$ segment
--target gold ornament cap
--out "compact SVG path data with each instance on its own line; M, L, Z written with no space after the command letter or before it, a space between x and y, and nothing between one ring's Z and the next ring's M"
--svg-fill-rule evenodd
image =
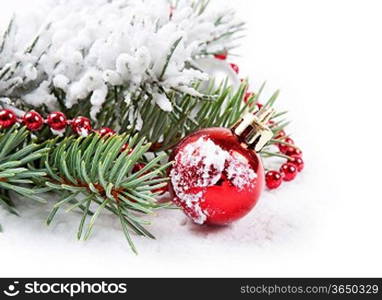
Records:
M275 112L272 108L265 109L264 108L254 113L248 113L232 127L232 132L238 137L240 141L246 144L248 148L253 150L259 153L263 148L273 137L273 132L267 125L269 121L273 116Z

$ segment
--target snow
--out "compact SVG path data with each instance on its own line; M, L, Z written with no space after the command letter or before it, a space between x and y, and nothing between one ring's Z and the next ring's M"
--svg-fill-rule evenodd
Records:
M30 105L38 106L48 100L50 110L56 109L58 103L52 94L52 88L58 88L66 92L65 105L69 108L80 101L88 101L88 95L92 104L91 115L94 120L105 101L110 87L124 85L132 94L139 93L141 89L151 90L156 103L166 112L173 109L164 93L174 90L200 96L191 86L197 81L208 79L207 74L189 67L200 57L217 49L222 50L233 46L233 35L214 40L238 24L233 11L216 4L208 7L203 13L199 13L197 8L193 9L191 0L180 0L170 19L170 3L166 0L61 0L41 0L30 12L16 15L0 56L0 74L10 68L0 83L0 95L11 97L19 97ZM31 89L20 94L20 88L27 86ZM177 41L180 42L171 55L172 49ZM229 16L228 20L221 19L225 15Z
M155 100L156 104L164 111L168 111L166 112L172 111L172 105L170 101L166 96L166 95L161 94L157 94L154 100Z
M226 170L228 177L228 179L232 182L234 186L238 187L239 190L242 190L251 183L252 183L255 178L257 178L257 174L253 171L249 165L247 160L242 155L237 152L233 152Z
M186 206L189 210L185 211L193 220L196 224L204 224L208 216L208 212L201 208L201 203L208 187L214 186L222 177L225 172L229 181L240 190L252 186L257 175L243 156L235 151L228 151L223 149L207 136L202 136L195 141L191 142L178 152L175 158L174 166L170 174L172 185L177 196L177 201L182 207ZM203 188L202 191L196 193L192 192L192 188Z

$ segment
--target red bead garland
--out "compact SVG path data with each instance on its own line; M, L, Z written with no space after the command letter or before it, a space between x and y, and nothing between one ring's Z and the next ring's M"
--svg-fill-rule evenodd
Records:
M235 63L230 63L230 66L235 73L238 74L239 74L240 70L238 66L239 65L233 64Z
M27 128L31 131L37 131L41 129L44 124L44 121L41 115L38 113L34 111L29 111L31 112L26 113L23 118L22 121Z
M80 135L87 135L90 133L92 129L91 122L88 118L80 116L72 120L71 124L73 131Z
M109 128L105 127L95 131L96 132L102 137L109 137L115 134L116 132L113 130Z
M300 172L303 170L304 166L304 162L302 158L300 156L296 155L292 155L290 159L287 161L295 165L299 173Z
M225 52L219 53L214 55L215 58L219 60L226 60L228 56L228 54L225 50Z
M304 169L304 162L302 158L302 151L294 145L294 140L287 136L284 130L281 130L277 132L275 139L284 141L282 143L278 143L277 145L281 154L285 155L288 161L282 165L279 171L271 170L267 172L266 177L266 184L269 189L275 189L279 187L282 183L282 181L291 181L295 179L298 173ZM275 121L270 121L269 123L270 127L275 125Z
M0 110L0 129L4 129L8 128L12 126L17 122L17 118L15 114L10 110L6 109L2 109L4 110Z
M117 133L113 130L107 127L96 130L92 130L91 122L88 118L80 116L72 120L68 120L64 113L60 112L54 112L48 115L46 121L37 111L32 111L25 113L21 119L18 119L15 113L8 109L0 109L0 129L5 129L9 128L17 123L24 124L28 130L33 131L37 131L41 129L46 124L54 131L64 131L70 123L74 132L82 136L95 132L102 137L109 137Z
M281 139L285 137L286 135L285 131L284 130L280 130L277 134L275 138L277 139Z
M244 97L244 102L247 103L251 100L249 99L251 99L256 95L252 92L247 92Z
M294 145L294 141L290 138L288 137L282 141L287 144L280 143L278 146L280 151L280 152L285 154L294 151L295 147L291 145ZM286 145L289 144L291 144L290 145Z
M288 156L297 156L302 157L302 152L301 150L297 148L292 148L294 149L291 149L285 153Z
M47 123L51 129L58 131L61 131L65 129L67 125L67 119L65 115L61 112L56 112L49 114L47 119Z
M294 164L290 163L286 163L282 165L280 169L280 172L283 176L283 180L286 181L292 181L297 175L297 168Z
M276 189L282 184L283 178L282 174L280 172L276 171L271 171L267 172L265 180L266 180L266 184L269 189Z

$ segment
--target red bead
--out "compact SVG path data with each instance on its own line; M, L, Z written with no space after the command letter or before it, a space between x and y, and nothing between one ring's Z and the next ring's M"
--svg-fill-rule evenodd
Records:
M252 92L247 92L244 97L244 102L247 103L256 95Z
M197 224L222 225L231 223L243 217L251 211L258 201L264 186L264 170L258 155L242 146L238 137L233 134L231 130L222 128L210 128L200 130L190 135L181 141L174 150L169 160L175 162L169 171L170 183L169 191L173 198L174 203L181 207L186 214Z
M67 119L65 115L61 112L54 112L50 114L49 113L47 120L47 122L50 128L57 131L61 131L65 129L67 125Z
M228 56L228 54L225 50L225 52L219 53L214 55L215 58L221 60L226 60Z
M106 127L102 128L98 130L95 131L102 137L109 137L115 135L116 132L113 130L109 128Z
M277 132L275 137L276 139L280 139L286 136L286 134L284 130L281 130Z
M232 63L231 62L230 66L233 70L235 73L239 74L240 69L239 68L236 64Z
M291 149L285 153L285 155L290 156L297 156L302 157L303 153L302 152L299 148L295 148Z
M283 175L283 180L286 181L292 181L296 177L298 170L297 172L297 168L294 164L290 163L286 163L281 166L280 171Z
M295 165L299 173L300 172L304 169L304 163L303 159L300 156L296 155L292 155L290 159L287 161Z
M135 173L136 173L140 171L144 168L145 168L146 164L142 163L138 163L134 165L132 172Z
M278 145L280 152L284 153L285 155L285 153L293 151L296 148L294 147L280 143ZM283 142L293 145L294 145L294 141L290 138L287 138L283 140Z
M129 145L129 143L128 145L127 143L123 145L121 149L121 152L124 152L128 150L128 154L129 154L133 151L132 150Z
M270 189L275 189L279 187L282 183L283 179L283 176L277 171L268 171L265 178L267 187Z
M15 114L10 110L6 109L2 109L1 111L0 109L0 129L4 129L8 128L12 126L16 123L17 119Z
M87 135L91 132L92 129L91 122L88 118L80 116L80 117L75 118L72 122L71 126L72 126L73 131L82 136L86 136Z
M23 118L23 122L27 128L31 131L37 131L41 129L44 123L44 121L40 114L34 111L29 111L31 112L26 113Z

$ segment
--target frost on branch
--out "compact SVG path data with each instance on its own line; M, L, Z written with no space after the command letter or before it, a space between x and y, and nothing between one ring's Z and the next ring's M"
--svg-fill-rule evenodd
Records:
M195 82L207 79L207 75L193 67L193 62L199 58L229 49L234 46L235 33L241 29L242 24L236 21L232 10L221 8L220 0L207 7L203 1L179 0L174 8L168 0L51 0L24 16L16 16L6 32L0 46L0 97L18 98L32 106L46 105L50 110L59 109L59 102L54 91L64 91L64 105L69 108L81 101L91 101L91 115L94 119L115 86L123 87L125 94L136 95L142 92L165 111L172 111L172 105L166 94L171 91L201 96L192 87Z

